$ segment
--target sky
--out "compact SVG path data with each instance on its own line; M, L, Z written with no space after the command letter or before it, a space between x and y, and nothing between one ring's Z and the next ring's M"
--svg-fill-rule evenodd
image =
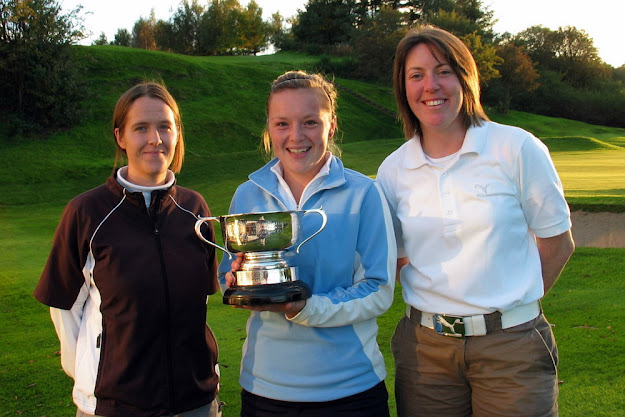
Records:
M540 25L555 31L560 27L571 26L584 31L592 38L602 60L616 68L625 65L625 50L622 33L619 29L622 23L622 14L617 9L620 1L604 0L482 0L483 5L494 11L494 16L497 22L494 26L495 33L509 32L515 34L531 26ZM72 10L77 4L82 4L85 28L92 33L90 37L81 43L89 45L103 32L109 41L113 40L118 29L126 28L131 33L134 23L141 17L148 18L153 8L157 19L168 20L179 6L181 0L58 0L66 11ZM285 18L296 15L298 9L303 10L308 0L255 0L263 10L263 20L269 20L270 16L277 11ZM239 0L240 4L245 7L249 0ZM200 4L208 4L208 0L200 0Z

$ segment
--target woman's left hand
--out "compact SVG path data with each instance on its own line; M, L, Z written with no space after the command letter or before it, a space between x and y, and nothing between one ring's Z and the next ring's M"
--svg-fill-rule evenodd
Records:
M277 304L250 305L238 305L234 307L257 311L268 311L278 313L285 314L287 318L292 318L298 314L306 305L306 300L299 300L299 301Z

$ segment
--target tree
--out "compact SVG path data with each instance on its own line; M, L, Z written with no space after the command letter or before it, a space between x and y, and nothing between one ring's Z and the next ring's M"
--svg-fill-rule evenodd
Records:
M460 37L477 32L477 27L474 21L455 10L447 11L441 9L435 13L430 13L427 18L428 22L436 26L446 30Z
M176 38L173 24L169 21L157 20L154 25L154 39L157 49L162 51L171 52L179 52L176 48L178 47L178 43L176 42Z
M132 37L128 30L126 29L118 29L113 41L112 42L113 45L123 46L130 47L132 42Z
M80 6L66 14L62 13L61 5L55 0L23 0L21 1L0 2L0 94L3 98L0 104L3 116L9 120L15 134L21 134L27 131L70 126L79 120L82 113L80 103L85 91L80 77L79 64L73 57L72 43L84 38Z
M318 46L327 46L336 45L349 42L351 33L355 25L356 17L354 13L356 2L355 0L311 0L307 3L305 11L299 11L297 23L292 26L292 29L295 41L305 46L315 45Z
M556 32L541 26L533 26L515 35L514 39L515 43L525 47L529 55L542 69L554 71L562 75L564 81L575 87L589 87L598 78L610 78L609 70L604 66L598 56L598 52L591 38L582 30L571 27L559 28Z
M379 80L391 83L393 59L397 44L405 34L404 21L404 16L401 12L390 7L386 7L381 9L371 17L366 17L362 22L360 27L354 31L352 42L356 59L362 65L356 65L353 75L362 79Z
M157 50L155 35L156 18L155 20L154 9L151 12L150 18L146 19L142 17L134 24L132 36L132 46L136 48L151 50Z
M107 45L108 43L107 37L106 36L104 32L101 32L99 38L94 41L93 41L92 45Z
M625 64L624 64L619 67L613 70L613 76L616 80L621 82L624 86L625 84Z
M267 47L270 32L269 25L262 20L262 8L259 7L255 0L251 0L244 11L239 16L239 27L241 31L240 36L241 42L239 46L241 52L246 53L251 53L255 55Z
M199 4L198 0L192 0L191 4L187 0L183 0L172 18L172 49L177 52L187 54L197 54L199 51L199 29L201 18L205 8Z
M502 57L498 56L495 46L492 44L482 42L481 36L474 33L460 37L461 39L467 46L470 50L477 64L480 76L480 81L484 84L493 79L499 78L500 76L499 72L495 67L503 63Z
M421 15L420 20L425 21L439 27L449 31L460 37L475 33L480 36L484 43L492 43L494 37L493 26L493 12L483 5L482 1L478 0L425 0L422 5L420 14L413 11L412 15Z
M202 55L222 55L232 53L236 50L239 27L239 18L242 8L237 0L212 0L207 11L203 14L200 22L199 35L200 50Z
M503 91L501 96L498 101L498 108L501 112L506 113L510 110L512 98L519 94L535 91L539 86L538 80L540 76L538 72L534 69L534 64L529 56L524 52L523 48L516 46L511 41L497 46L497 52L499 56L503 58L503 62L496 66L501 76L500 80L500 84Z
M288 35L284 27L284 19L280 13L281 12L275 12L271 17L271 19L268 23L267 27L268 31L269 41L277 49L281 49L285 42Z

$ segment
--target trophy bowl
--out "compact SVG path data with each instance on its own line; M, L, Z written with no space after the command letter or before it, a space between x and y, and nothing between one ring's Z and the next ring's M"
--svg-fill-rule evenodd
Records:
M327 220L325 212L322 208L302 211L282 211L235 214L213 217L199 218L195 225L196 234L205 242L227 253L231 260L236 253L244 253L241 269L234 272L236 283L225 291L223 299L224 304L237 305L253 305L282 303L307 299L312 294L309 286L297 278L297 268L288 264L284 257L285 253L295 248L295 252L299 253L301 247L325 227ZM302 217L309 214L321 215L322 221L321 226L317 231L297 245L301 238L301 223ZM201 225L208 221L219 221L225 248L206 239L200 231Z

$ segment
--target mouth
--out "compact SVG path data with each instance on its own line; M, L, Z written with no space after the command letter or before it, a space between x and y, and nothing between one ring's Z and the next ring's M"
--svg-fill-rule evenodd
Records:
M447 100L443 99L439 99L435 100L427 100L423 102L427 107L432 107L442 105Z
M293 154L302 154L310 150L313 147L304 147L302 148L287 148L288 151Z

